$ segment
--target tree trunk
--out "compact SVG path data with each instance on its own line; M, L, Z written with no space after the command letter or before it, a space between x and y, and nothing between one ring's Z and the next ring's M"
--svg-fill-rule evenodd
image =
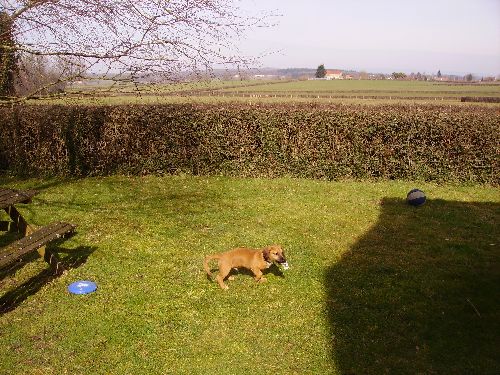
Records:
M0 14L0 99L2 98L15 96L14 78L17 67L17 57L15 49L15 43L13 33L14 24L10 16L5 11Z

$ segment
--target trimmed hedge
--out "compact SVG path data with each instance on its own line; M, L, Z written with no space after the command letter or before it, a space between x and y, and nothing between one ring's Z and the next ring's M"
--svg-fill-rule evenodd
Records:
M129 174L172 173L184 172L203 175L218 174L245 176L288 176L329 179L351 178L418 179L441 181L468 181L499 184L499 144L500 126L498 109L485 107L390 105L374 106L332 106L307 104L251 105L233 103L212 105L175 104L171 105L75 106L30 106L0 107L0 169L16 175L35 176L82 176L120 173Z
M493 103L500 103L500 97L461 97L461 102L474 102Z

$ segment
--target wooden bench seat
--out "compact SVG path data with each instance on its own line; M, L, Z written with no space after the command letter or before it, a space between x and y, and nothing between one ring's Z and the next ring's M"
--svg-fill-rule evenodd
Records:
M35 230L19 240L5 247L0 249L0 269L22 258L33 251L40 249L50 242L57 239L65 236L71 233L75 230L76 226L72 224L61 222L56 222ZM45 259L49 264L53 265L52 259L48 259L48 254L45 254ZM54 256L52 253L50 257Z

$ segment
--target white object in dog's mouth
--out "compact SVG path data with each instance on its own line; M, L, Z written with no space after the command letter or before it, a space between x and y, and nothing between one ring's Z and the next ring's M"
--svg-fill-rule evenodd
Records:
M288 270L289 269L289 265L288 262L284 262L279 264L283 267L284 270Z

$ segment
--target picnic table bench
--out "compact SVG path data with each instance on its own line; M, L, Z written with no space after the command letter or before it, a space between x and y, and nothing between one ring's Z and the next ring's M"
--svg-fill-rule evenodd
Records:
M37 227L28 223L14 205L21 203L30 203L33 196L39 192L32 190L21 191L12 189L0 188L0 209L4 209L12 220L10 221L0 221L0 231L15 231L23 234L22 238L0 249L0 269L5 267L24 257L35 250L54 268L56 272L61 272L60 263L56 254L46 249L46 245L53 240L66 236L74 232L76 226L69 223L59 222L55 222L42 227Z

